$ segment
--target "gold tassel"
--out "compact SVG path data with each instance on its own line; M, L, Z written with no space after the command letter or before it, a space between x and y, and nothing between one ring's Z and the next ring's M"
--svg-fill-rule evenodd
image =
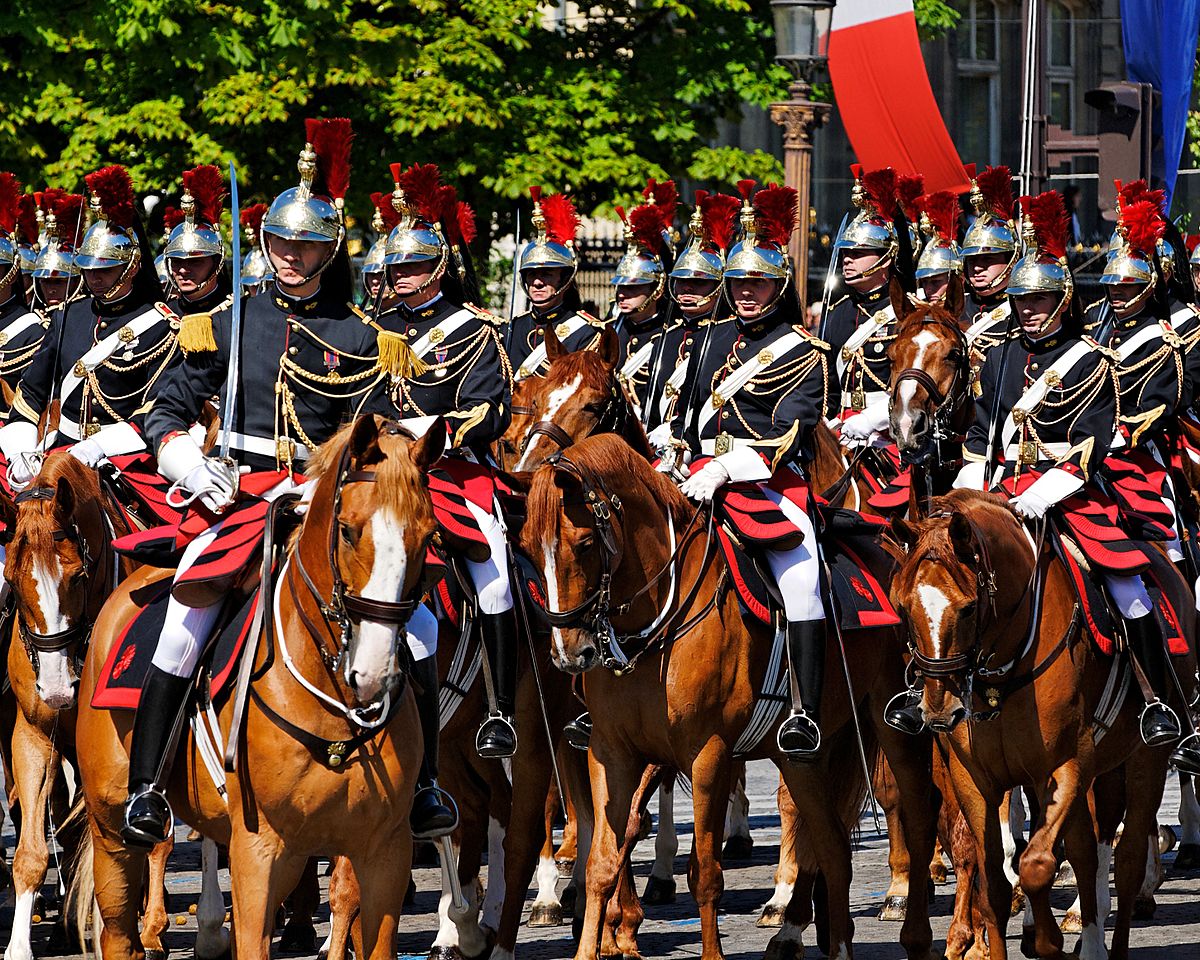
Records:
M177 339L180 347L188 354L203 352L216 352L218 348L214 336L212 318L210 314L200 313L186 315L181 320Z
M403 379L421 376L429 370L428 365L415 355L404 336L390 331L380 330L377 339L378 343L379 367L390 376Z

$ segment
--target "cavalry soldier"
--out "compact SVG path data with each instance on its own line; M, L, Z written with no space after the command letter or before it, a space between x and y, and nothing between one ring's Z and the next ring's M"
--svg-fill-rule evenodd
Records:
M3 380L6 399L11 398L24 371L45 335L47 321L32 309L26 298L25 289L20 273L21 268L16 236L18 208L22 194L21 185L12 173L0 173L0 376Z
M202 313L213 313L223 308L230 297L231 287L224 270L225 245L218 229L225 190L220 170L215 165L203 165L184 172L182 176L184 191L181 201L182 221L171 230L163 251L166 268L176 295L167 303L178 316Z
M617 378L625 389L638 417L644 422L651 399L647 394L651 371L651 362L658 341L663 331L665 318L658 308L665 289L667 267L671 254L669 239L677 201L674 185L669 181L658 183L652 180L643 192L646 202L637 206L626 215L622 207L616 208L625 228L626 251L619 262L611 282L615 289L614 325L621 347Z
M672 420L690 405L691 398L681 397L692 353L707 353L712 326L717 322L723 307L722 286L725 256L732 244L739 202L732 196L697 190L695 209L689 225L690 244L676 261L669 275L668 291L679 322L667 324L653 358L644 421L648 428L651 446L663 453L672 443ZM720 356L727 356L728 343ZM729 323L733 317L720 317Z
M972 368L976 377L989 349L1012 335L1011 304L1005 292L1014 266L1020 254L1015 224L1011 174L1006 166L987 168L972 180L970 198L975 218L967 231L960 251L967 284L966 317L966 337L972 348Z
M919 294L927 302L944 303L951 279L956 278L961 281L963 267L961 254L957 242L959 211L958 197L951 191L939 191L919 198L922 230L928 238L918 258L915 273Z
M261 225L268 208L267 204L259 202L242 210L239 218L249 244L249 249L243 258L241 269L242 294L248 296L261 292L274 277L274 272L270 262L263 252L261 241Z
M470 303L474 282L466 249L474 234L473 217L466 205L457 202L453 188L440 185L435 165L415 165L405 172L393 164L394 202L401 219L388 238L384 253L385 282L399 302L374 320L381 330L381 364L390 376L371 400L374 409L398 420L415 433L422 435L439 416L446 420L448 453L431 472L431 491L440 524L474 542L477 552L463 561L473 586L494 701L476 736L476 750L482 758L510 758L518 747L514 722L518 656L517 629L505 528L498 514L488 448L504 432L510 419L511 371L500 343L497 318ZM436 664L432 656L418 678L428 690L426 752L431 778L436 767L438 699ZM432 633L428 645L431 652L436 649L436 624L426 612Z
M787 248L796 220L796 190L771 186L746 199L742 209L743 239L731 250L724 271L724 287L736 313L733 345L709 383L709 396L696 415L700 455L679 489L694 500L722 502L721 488L730 483L744 496L762 500L764 507L783 514L793 529L790 534L759 544L784 601L793 708L776 733L779 748L793 759L813 759L820 748L819 712L826 646L826 613L820 587L820 563L810 493L803 469L812 457L811 433L826 414L829 347L804 330Z
M43 202L46 208L46 240L38 254L34 271L34 306L45 318L43 330L48 323L49 313L64 303L82 295L82 278L74 256L84 231L83 196L60 190L43 191ZM6 353L19 349L10 338L5 340L3 345ZM35 339L39 344L42 338L39 334Z
M566 352L595 348L604 324L581 309L581 300L575 280L578 264L575 242L580 219L572 202L564 193L544 195L540 187L531 187L530 192L534 202L532 218L535 236L521 251L517 266L520 281L530 303L530 310L511 319L505 338L505 347L514 368L514 381L521 381L531 376L544 374L550 365L546 356L545 331L551 325Z
M71 453L91 467L110 457L145 450L145 440L131 421L139 416L159 378L180 359L176 339L179 320L162 301L146 239L135 210L133 187L126 169L111 165L85 177L96 221L89 227L74 258L90 296L73 301L54 313L40 348L33 356L16 390L8 422L0 431L0 448L8 462L8 483L17 491L29 483L40 469L39 421L55 399L59 401L58 443L69 443Z
M394 228L398 225L400 217L394 206L391 193L376 192L371 194L371 200L375 211L372 218L372 227L378 236L365 255L361 269L361 281L364 295L363 310L370 317L381 315L393 308L397 302L394 291L386 284L384 258L387 240Z
M835 390L840 393L830 414L836 417L840 411L842 441L850 445L886 443L888 433L890 365L887 350L895 338L895 317L888 290L895 268L899 241L892 211L895 207L895 172L888 168L863 173L860 164L852 167L855 177L852 201L859 211L835 242L833 253L849 293L830 307L820 337L831 345L836 363Z
M351 414L355 397L371 386L377 374L375 335L350 306L351 282L341 202L348 186L348 170L331 159L348 154L349 120L310 121L299 163L300 183L277 196L262 221L262 246L276 274L272 288L242 301L240 343L232 343L233 304L222 304L214 314L192 314L184 320L180 338L186 357L167 377L145 422L161 475L172 483L172 496L189 505L189 515L202 530L184 547L159 638L134 721L123 838L131 846L152 846L169 835L173 818L165 793L173 760L171 736L210 633L222 613L224 599L243 575L249 553L230 550L221 533L226 523L236 536L244 530L235 517L298 487L298 473L312 449L329 438ZM231 388L235 393L228 460L204 454L190 431L213 396L224 399ZM232 349L238 349L238 383L227 382Z

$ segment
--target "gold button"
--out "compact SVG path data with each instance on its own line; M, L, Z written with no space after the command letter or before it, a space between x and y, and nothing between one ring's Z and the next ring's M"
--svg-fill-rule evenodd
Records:
M1035 362L1031 364L1031 369L1035 371L1039 369L1039 365Z
M102 321L99 323L99 327L102 331L103 330L107 329L108 324L106 321Z
M293 356L298 353L298 348L295 346L290 346L288 349L288 353Z
M685 345L690 345L694 342L692 337L688 337L687 339L686 337Z
M407 411L410 409L410 404L406 402L402 404L402 410Z

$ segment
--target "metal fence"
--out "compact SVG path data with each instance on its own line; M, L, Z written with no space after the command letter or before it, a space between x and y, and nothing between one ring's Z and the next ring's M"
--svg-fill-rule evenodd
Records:
M606 239L585 239L578 244L580 264L576 277L578 289L586 311L603 318L608 312L613 299L611 280L625 247L623 241Z

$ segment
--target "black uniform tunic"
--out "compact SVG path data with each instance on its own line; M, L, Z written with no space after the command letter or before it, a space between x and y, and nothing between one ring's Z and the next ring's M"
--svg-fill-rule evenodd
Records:
M533 375L544 375L550 365L544 354L535 369L526 369L526 362L532 353L544 340L544 332L547 326L554 327L565 350L572 352L583 349L594 349L604 326L601 322L587 313L559 307L543 312L531 310L516 317L508 324L505 339L505 347L518 380ZM576 330L568 333L566 328L576 316L584 321Z
M0 308L0 377L11 392L15 392L22 376L42 342L50 322L49 311L44 315L25 305L22 299L14 294Z
M872 400L882 400L888 391L891 369L888 350L896 335L896 322L891 307L888 284L865 295L851 293L832 305L827 313L820 338L831 346L835 363L830 365L832 410L861 412ZM881 312L885 315L878 329L855 351L846 351L846 344L860 326L880 317ZM838 376L839 365L844 372Z

